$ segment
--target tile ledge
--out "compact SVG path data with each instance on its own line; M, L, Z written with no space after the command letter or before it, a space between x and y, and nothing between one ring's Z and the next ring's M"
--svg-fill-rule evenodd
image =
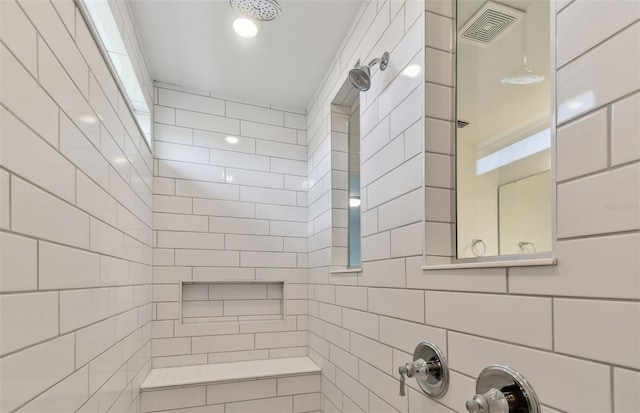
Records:
M557 264L557 260L554 258L533 258L531 259L495 261L491 261L461 262L445 264L425 265L421 266L422 271L447 270L467 269L482 268L497 268L520 267L543 266L552 266Z
M356 267L354 268L339 269L331 270L330 273L332 275L346 274L353 273L359 273L363 272L361 267Z
M296 357L292 358L267 359L225 363L174 367L152 369L141 385L141 391L149 391L191 385L198 385L251 380L266 378L313 374L321 373L321 369L309 357Z

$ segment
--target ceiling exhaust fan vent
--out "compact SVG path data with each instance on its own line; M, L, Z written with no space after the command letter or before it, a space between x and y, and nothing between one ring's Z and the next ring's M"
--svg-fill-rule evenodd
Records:
M477 46L488 47L497 39L505 34L519 18L523 16L525 12L491 1L487 1L459 31L459 40L468 43L473 44Z
M456 120L457 128L463 128L469 125L469 123L465 121L461 120Z

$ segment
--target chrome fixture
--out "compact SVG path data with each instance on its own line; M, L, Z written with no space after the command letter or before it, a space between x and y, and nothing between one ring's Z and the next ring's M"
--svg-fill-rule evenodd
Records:
M281 15L281 8L279 4L276 0L230 0L230 5L238 14L251 19L259 21L270 21L275 19Z
M429 396L435 398L439 398L447 391L449 380L449 375L447 363L443 354L437 346L430 342L426 341L418 344L413 355L413 362L407 363L404 366L400 366L398 370L400 374L400 396L405 396L405 377L411 378L415 377L421 389Z
M491 365L483 370L478 377L476 383L476 394L473 399L466 402L466 407L469 413L540 413L539 403L536 395L533 389L527 380L517 371L507 366L501 365Z
M371 85L370 69L377 64L380 63L380 70L383 71L387 68L389 60L389 53L385 52L381 58L374 59L367 65L359 65L359 61L349 72L349 79L352 85L357 89L361 91L368 91Z
M485 242L481 239L473 239L471 245L471 250L474 256L479 257L484 256L486 252L486 246ZM483 247L482 248L480 252L477 252L475 248L479 246Z

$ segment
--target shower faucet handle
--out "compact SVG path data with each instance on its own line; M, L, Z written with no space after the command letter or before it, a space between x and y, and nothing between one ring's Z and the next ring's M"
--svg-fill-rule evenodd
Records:
M510 407L506 397L499 389L492 388L482 395L478 394L475 395L471 401L467 401L465 405L469 413L510 413Z
M536 394L528 381L517 371L507 366L501 365L493 365L482 370L477 379L476 384L476 393L471 400L468 400L465 405L469 413L540 413L539 403Z
M429 367L426 361L421 358L413 361L405 364L404 366L400 366L398 370L400 375L400 391L399 396L405 396L406 394L405 390L406 382L405 384L406 377L411 378L417 375L419 379L426 380L429 375Z
M446 392L448 385L448 370L446 360L443 354L435 344L426 341L418 344L413 355L413 361L407 363L399 367L398 371L400 375L400 396L406 396L406 378L415 378L420 389L427 395L434 398L439 398Z

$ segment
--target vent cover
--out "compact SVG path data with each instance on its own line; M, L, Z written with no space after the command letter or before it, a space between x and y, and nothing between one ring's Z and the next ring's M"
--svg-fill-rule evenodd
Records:
M465 121L461 120L456 120L457 128L463 128L469 125L469 123Z
M487 1L484 5L459 31L459 40L468 43L478 46L487 47L491 45L494 41L506 33L520 17L524 16L524 12L492 1Z

